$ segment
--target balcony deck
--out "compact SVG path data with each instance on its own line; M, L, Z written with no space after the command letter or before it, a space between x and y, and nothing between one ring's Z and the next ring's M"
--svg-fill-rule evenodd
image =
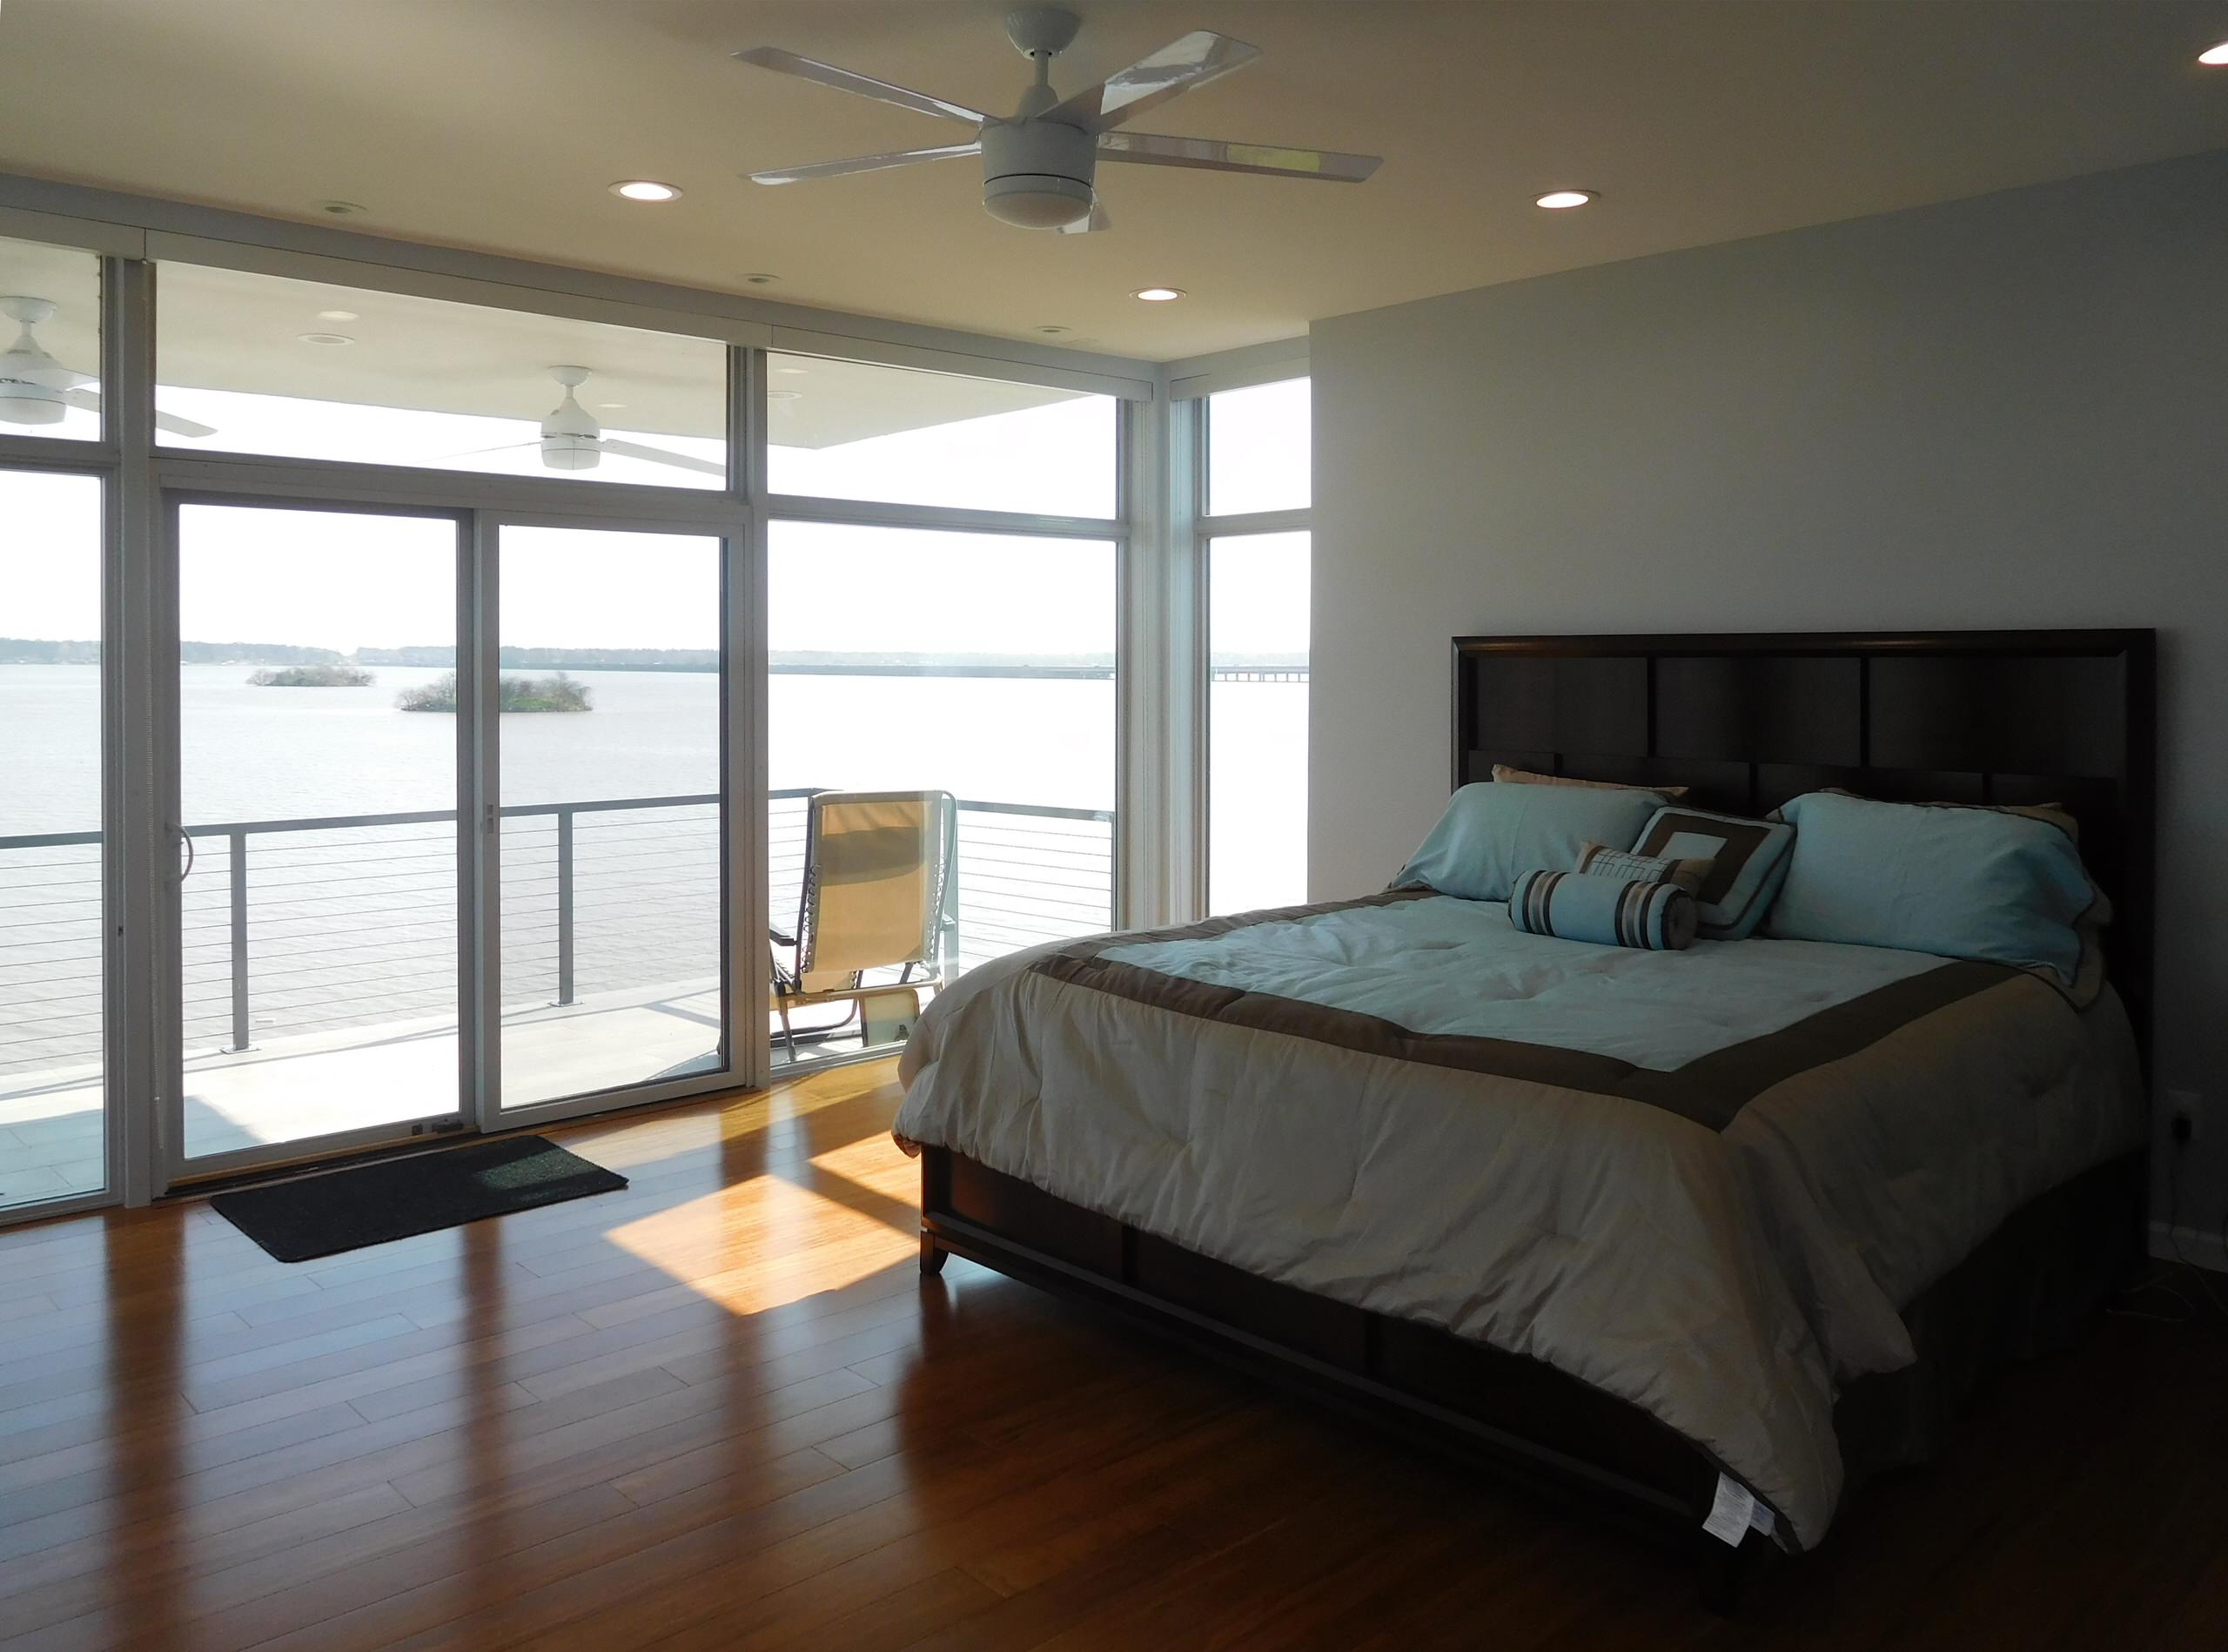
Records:
M460 1089L456 1017L455 816L434 813L197 826L184 892L185 1142L188 1159L453 1113ZM721 1016L715 973L722 946L718 799L693 796L506 807L502 822L502 1067L507 1105L716 1071ZM0 839L0 1211L102 1187L100 838L94 833ZM965 802L960 805L959 956L963 968L1042 940L1104 928L1112 897L1112 816L1106 811ZM770 909L778 925L794 921L803 870L806 789L775 794L768 820ZM838 1032L800 1044L799 1064L860 1050L860 1038ZM800 1030L835 1018L822 1010L800 1015Z
M275 1039L244 1051L197 1055L187 1061L184 1126L188 1156L193 1158L421 1118L453 1109L460 1089L455 1018L420 1017ZM507 1100L540 1100L639 1082L648 1073L668 1078L718 1069L719 995L715 984L700 983L653 993L610 992L571 1004L519 1011L504 1018L502 1038ZM104 1185L102 1097L97 1068L47 1074L36 1085L13 1079L0 1098L0 1203L64 1197Z

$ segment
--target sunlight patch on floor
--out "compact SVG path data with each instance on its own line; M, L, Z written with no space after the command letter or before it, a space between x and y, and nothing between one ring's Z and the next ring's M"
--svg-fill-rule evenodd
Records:
M813 1155L812 1165L889 1198L911 1202L919 1197L921 1180L920 1161L902 1151L887 1132L877 1133Z
M853 1284L916 1257L918 1240L884 1222L770 1172L641 1218L607 1232L610 1241L734 1313L753 1313Z

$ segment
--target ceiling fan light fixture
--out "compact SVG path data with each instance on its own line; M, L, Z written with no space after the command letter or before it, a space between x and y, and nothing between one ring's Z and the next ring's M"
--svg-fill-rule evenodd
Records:
M647 203L668 202L679 198L683 192L676 186L654 180L642 179L616 181L608 186L611 192L628 200Z
M1573 210L1590 204L1600 198L1596 191L1565 189L1548 191L1535 198L1534 204L1539 208L1552 211Z
M991 216L1009 225L1024 228L1057 229L1088 218L1095 195L1090 185L1073 179L1044 175L1017 175L987 180L983 192L983 205Z
M23 381L0 381L0 423L25 426L49 425L62 422L67 407L61 391Z
M1134 290L1131 295L1139 300L1154 303L1171 302L1185 296L1185 290L1168 285L1153 285Z
M540 443L542 462L546 468L567 472L580 472L595 469L601 464L601 452L595 437L560 433L543 437Z
M2200 64L2207 66L2228 66L2228 41L2224 41L2199 53L2197 60Z

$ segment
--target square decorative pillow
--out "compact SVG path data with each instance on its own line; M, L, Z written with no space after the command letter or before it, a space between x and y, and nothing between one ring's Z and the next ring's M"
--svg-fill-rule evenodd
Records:
M1658 810L1644 827L1631 852L1646 857L1709 860L1713 865L1694 895L1700 908L1699 934L1706 939L1742 939L1755 929L1786 876L1795 829L1788 824L1694 809L1674 804Z
M1494 782L1539 785L1607 790L1648 791L1671 800L1678 800L1687 794L1688 788L1683 785L1645 786L1549 775L1497 763L1493 766L1492 778Z
M1583 846L1575 869L1578 872L1648 883L1669 883L1695 895L1707 880L1715 863L1710 858L1684 858L1653 857L1613 850L1603 844L1589 842Z

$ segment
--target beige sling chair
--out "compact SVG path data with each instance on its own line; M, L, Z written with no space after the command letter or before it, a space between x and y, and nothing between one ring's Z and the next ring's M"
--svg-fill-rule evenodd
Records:
M921 988L941 988L956 971L956 805L945 791L829 792L816 793L809 800L804 873L798 921L794 935L772 930L774 1003L792 1060L800 1038L820 1040L848 1031L856 1015L863 1037L876 1008L886 1013L892 999L909 999L916 1015ZM790 1024L792 1010L824 1004L849 1004L851 1010L838 1025L801 1032ZM869 971L899 970L896 980L867 984Z

